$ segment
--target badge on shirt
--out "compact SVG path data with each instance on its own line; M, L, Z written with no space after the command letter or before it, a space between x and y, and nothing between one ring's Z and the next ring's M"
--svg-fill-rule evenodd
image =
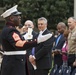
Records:
M20 40L20 38L18 34L14 33L13 34L13 39L16 41Z

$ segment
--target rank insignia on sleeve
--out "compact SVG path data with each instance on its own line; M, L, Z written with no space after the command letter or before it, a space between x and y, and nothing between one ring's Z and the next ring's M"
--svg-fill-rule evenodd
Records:
M20 38L18 34L14 33L13 34L13 39L16 41L20 40Z

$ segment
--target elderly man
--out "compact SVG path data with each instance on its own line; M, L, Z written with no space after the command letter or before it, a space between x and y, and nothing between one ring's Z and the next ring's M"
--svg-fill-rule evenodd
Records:
M32 21L30 20L26 20L24 24L25 29L25 33L22 34L22 35L26 41L28 39L27 37L29 30L29 26L32 30L31 34L32 36L31 40L32 39L36 39L38 35L39 34L32 29L34 29L34 25ZM28 56L32 54L33 56L33 52L34 46L33 48L29 48L29 50L27 50L26 59L27 57L27 70L28 68L27 74L29 70L30 75L33 75L33 70L32 72L33 67L29 61ZM31 70L31 74L30 72Z
M68 38L68 63L70 67L71 65L71 74L74 69L76 65L75 59L76 57L76 19L73 17L69 17L68 20L68 24L70 32Z
M21 17L20 16L21 12L18 11L17 8L18 5L15 5L15 6L5 11L1 16L4 18L5 18L6 22L6 24L2 31L1 37L2 41L3 51L4 49L4 54L2 63L1 68L1 75L26 75L26 67L25 69L26 64L25 66L26 60L25 58L26 50L27 49L30 47L37 46L38 43L45 41L51 37L53 35L49 34L45 35L47 36L41 36L40 38L40 36L35 40L32 41L28 40L30 41L23 40L22 36L21 36L19 31L15 28L16 26L20 25L21 21Z
M33 28L34 30L34 25L32 21L30 20L26 20L24 24L25 29L25 33L22 34L25 40L26 38L27 40L27 33L30 31L28 31L30 27L32 29L32 33L31 31L32 37L34 39L36 39L37 32L34 31Z
M27 33L28 31L28 27L31 27L33 29L34 28L34 24L33 21L29 20L26 20L24 24L24 25Z

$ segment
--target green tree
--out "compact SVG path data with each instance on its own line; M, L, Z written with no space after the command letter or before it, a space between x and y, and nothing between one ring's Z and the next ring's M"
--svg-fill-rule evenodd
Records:
M29 19L35 22L36 27L38 25L36 23L38 18L41 17L46 17L48 20L48 28L51 29L56 29L56 26L58 22L62 21L66 23L67 23L67 18L71 16L73 16L73 11L74 7L73 9L74 1L75 0L3 0L2 3L3 1L2 6L3 7L7 6L6 7L6 9L11 7L16 4L20 5L19 6L18 8L22 13L22 22L23 24L25 20L26 21L28 19Z

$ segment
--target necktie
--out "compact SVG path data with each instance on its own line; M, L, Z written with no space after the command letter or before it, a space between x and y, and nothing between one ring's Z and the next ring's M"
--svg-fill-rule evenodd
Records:
M61 35L57 38L56 43L56 47L61 37Z
M33 47L32 50L32 55L35 55L35 47Z
M35 47L33 47L32 50L32 55L35 55ZM43 35L42 34L42 31L40 31L39 36Z

